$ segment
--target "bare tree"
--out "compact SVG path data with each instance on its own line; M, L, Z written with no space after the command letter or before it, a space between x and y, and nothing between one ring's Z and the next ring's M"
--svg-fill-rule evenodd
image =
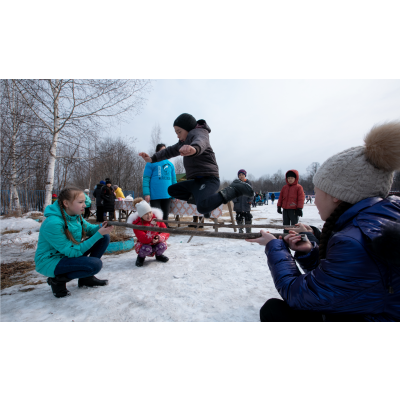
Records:
M316 162L314 162L308 166L306 170L307 170L308 174L311 178L312 181L312 179L316 173L320 166L320 163Z
M158 123L153 126L152 131L150 137L150 145L149 154L151 155L155 153L156 147L157 145L161 143L161 129L159 124Z
M171 161L174 163L175 171L176 174L182 174L186 172L184 166L183 161L183 157L181 156L177 156L179 157L175 157L170 160Z
M27 105L41 122L51 137L51 145L49 149L49 159L47 173L45 200L44 206L50 204L54 181L54 174L57 155L57 145L61 139L74 145L82 138L92 137L100 130L106 126L110 126L130 113L139 113L144 102L143 94L147 92L150 86L150 80L106 80L42 79L40 80L13 80L20 93L23 97Z
M43 132L36 126L36 118L23 99L12 80L1 80L1 143L1 177L9 184L11 195L11 208L21 216L21 208L19 196L17 188L35 175L30 162L36 156L40 146L43 144Z

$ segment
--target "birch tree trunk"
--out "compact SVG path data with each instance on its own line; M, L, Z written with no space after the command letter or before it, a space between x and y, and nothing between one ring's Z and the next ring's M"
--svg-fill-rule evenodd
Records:
M19 198L17 188L17 167L16 165L17 161L16 146L18 131L17 115L16 104L16 100L15 98L16 94L14 84L13 85L11 102L12 116L12 129L13 129L11 141L11 151L12 155L11 172L10 186L11 200L11 209L15 211L18 217L22 215L21 210Z
M52 140L52 144L50 150L49 162L47 174L47 179L45 187L45 198L43 210L44 209L51 204L52 198L52 194L54 182L54 172L56 160L57 147L59 134L59 124L58 107L59 99L57 90L59 90L59 81L57 78L55 81L55 85L52 89L54 100L53 114L54 118L54 127Z

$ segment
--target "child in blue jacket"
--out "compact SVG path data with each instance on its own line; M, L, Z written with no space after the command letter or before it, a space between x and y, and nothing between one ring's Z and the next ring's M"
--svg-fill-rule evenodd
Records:
M168 221L168 217L170 208L171 197L168 192L168 188L172 185L177 183L174 165L169 160L164 160L159 162L149 163L146 164L143 174L143 195L146 201L151 204L151 207L157 208L163 210L163 219ZM156 153L165 149L166 145L161 143L156 146Z

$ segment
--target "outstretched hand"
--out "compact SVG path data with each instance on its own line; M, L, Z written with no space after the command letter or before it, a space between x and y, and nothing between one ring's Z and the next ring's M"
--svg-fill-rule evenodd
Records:
M151 163L152 161L151 157L146 153L145 152L141 152L140 154L139 152L139 156L141 156L144 160L145 161Z
M291 250L307 253L311 251L313 247L310 241L305 242L301 240L301 237L293 230L289 230L289 235L285 236L284 241L287 243Z
M257 243L260 245L265 246L272 240L276 239L276 237L268 232L264 231L266 230L261 230L260 232L262 236L258 238L254 239L244 239L249 242Z
M182 156L188 156L196 154L196 149L193 147L189 145L185 145L181 147L179 151Z

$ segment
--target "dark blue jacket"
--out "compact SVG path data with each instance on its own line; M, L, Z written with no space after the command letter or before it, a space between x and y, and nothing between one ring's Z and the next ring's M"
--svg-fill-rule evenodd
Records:
M300 310L311 310L320 312L329 318L329 314L347 313L357 315L368 321L400 321L400 277L398 259L388 252L398 251L396 245L373 247L374 243L382 239L387 226L400 219L400 197L391 196L385 199L375 197L362 200L345 212L337 221L333 234L328 242L326 259L319 260L317 243L313 243L313 248L308 254L296 253L295 258L306 273L302 275L283 240L273 240L268 243L265 250L268 257L268 264L277 290L290 307ZM397 226L397 239L399 230Z

